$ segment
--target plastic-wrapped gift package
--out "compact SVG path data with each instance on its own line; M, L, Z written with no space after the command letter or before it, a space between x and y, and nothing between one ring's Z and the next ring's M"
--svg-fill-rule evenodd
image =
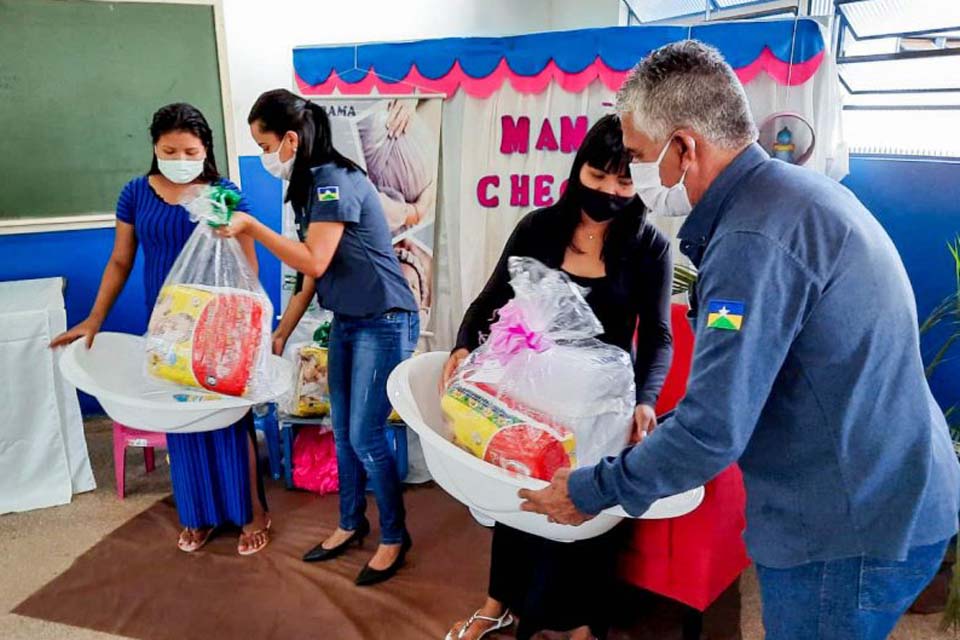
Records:
M486 341L464 361L440 402L452 430L455 443L477 457L516 474L549 480L558 469L593 464L606 456L618 454L627 443L632 426L635 403L634 375L630 355L595 338L604 331L585 299L586 292L560 271L550 269L533 259L513 257L509 264L515 298L501 309Z
M180 385L205 389L226 395L255 398L269 389L268 368L272 306L237 240L217 237L212 228L227 224L240 195L221 187L207 187L196 189L184 205L198 224L171 269L153 309L146 337L146 366L148 375Z
M457 444L479 458L512 472L542 479L550 479L558 469L574 466L574 438L571 430L553 422L549 417L513 401L509 397L499 396L495 387L483 383L474 384L466 380L459 380L450 387L440 403L453 428Z
M327 320L318 325L313 333L311 342L288 345L284 357L293 363L294 376L291 391L279 400L281 410L289 416L316 418L327 416L330 412L330 398L328 376L328 352L331 321Z
M295 389L294 405L290 414L303 417L321 417L329 414L330 408L328 377L328 348L315 344L307 344L297 350L298 363L297 378Z
M186 386L205 388L225 395L244 396L253 372L256 357L262 339L260 333L265 308L258 297L226 288L207 287L172 284L162 288L149 325L147 346L149 371L153 376Z
M283 404L284 412L292 416L301 417L324 417L330 414L330 398L328 378L328 348L315 342L295 346L292 351L296 360L296 378L292 394ZM391 422L400 422L400 418L394 410L387 419Z

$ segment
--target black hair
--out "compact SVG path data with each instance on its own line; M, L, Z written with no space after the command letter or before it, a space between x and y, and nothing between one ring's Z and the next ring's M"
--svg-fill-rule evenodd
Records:
M154 146L158 143L160 137L171 132L180 131L193 134L201 140L206 152L203 171L199 178L206 182L213 183L219 180L221 176L217 168L213 144L213 136L211 128L202 113L195 107L186 103L173 103L160 108L154 113L149 130ZM160 174L156 153L154 148L152 162L148 175L155 175Z
M609 114L599 119L586 134L575 156L565 191L554 205L560 214L560 232L569 247L573 247L574 232L581 220L580 192L585 188L579 177L584 163L600 171L624 177L630 177L629 166L632 160L631 153L623 146L621 121L617 115ZM601 257L608 262L621 256L626 242L637 234L642 224L645 208L640 199L636 196L634 202L607 226Z
M289 131L297 132L299 140L286 200L291 203L296 211L302 213L311 194L313 182L312 168L323 164L332 163L349 171L363 171L354 162L337 151L333 145L329 117L323 108L285 89L276 89L261 94L254 104L248 116L248 125L258 122L262 130L282 137Z

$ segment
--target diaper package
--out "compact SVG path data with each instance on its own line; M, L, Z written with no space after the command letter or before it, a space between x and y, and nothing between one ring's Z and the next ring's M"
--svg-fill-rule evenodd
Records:
M330 414L330 395L328 369L329 338L332 327L332 319L326 319L314 332L312 342L295 344L288 346L285 357L295 363L295 378L291 393L286 395L281 401L281 407L284 413L297 417L321 418ZM394 410L388 418L388 422L402 422L399 416Z
M595 339L604 330L584 298L586 292L560 271L552 270L533 259L513 257L509 265L515 298L501 309L486 341L466 359L445 391L441 404L456 444L473 455L514 474L549 480L558 469L594 464L605 456L618 454L627 443L632 426L635 403L634 375L630 356L625 351Z
M486 384L474 384L465 380L458 380L451 385L441 401L442 408L453 428L457 444L479 458L513 473L544 479L550 479L558 469L575 466L573 432L569 429L554 422L547 416L518 403Z
M146 339L146 369L150 376L183 386L201 388L226 395L256 398L269 394L268 364L272 307L237 240L221 238L214 234L212 227L227 224L233 209L239 201L239 195L221 187L204 187L192 192L190 201L184 204L193 219L200 222L177 258L159 295L150 318Z

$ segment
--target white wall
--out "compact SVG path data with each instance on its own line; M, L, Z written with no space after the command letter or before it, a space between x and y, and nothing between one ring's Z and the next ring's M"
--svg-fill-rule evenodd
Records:
M239 155L254 155L260 152L250 137L246 124L247 113L259 94L273 88L293 88L292 49L297 46L409 40L457 36L497 36L546 31L617 25L620 19L620 0L404 0L400 2L389 0L272 0L268 2L245 0L223 0L224 18L237 148Z

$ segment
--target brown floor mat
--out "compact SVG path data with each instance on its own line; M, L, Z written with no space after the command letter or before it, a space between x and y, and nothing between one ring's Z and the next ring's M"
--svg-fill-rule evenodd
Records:
M337 496L317 497L268 483L268 496L274 521L271 546L251 558L236 555L237 531L224 532L195 554L184 554L174 546L180 529L172 499L162 500L108 535L76 560L71 567L15 608L16 614L144 640L219 640L223 638L294 640L441 640L453 622L466 616L484 599L488 577L490 532L475 524L466 509L434 485L408 489L405 498L414 545L406 567L389 582L372 588L357 588L352 582L373 551L377 536L375 504L371 497L369 516L375 530L363 549L354 549L334 561L310 565L301 562L300 557L337 524ZM625 587L613 596L616 614L609 640L683 640L700 635L682 623L690 621L690 610L664 598ZM740 597L735 584L703 617L703 631L712 639L738 638ZM512 635L491 635L491 640Z
M307 638L346 640L443 638L451 622L482 601L487 583L490 533L473 523L466 509L439 489L430 486L407 491L406 500L414 546L405 568L388 583L363 590L352 583L375 547L377 528L362 550L355 549L331 562L307 565L299 557L337 524L337 496L322 497L270 487L268 493L275 524L272 544L254 557L243 558L236 554L236 532L222 533L197 554L185 554L174 547L179 528L172 501L163 500L111 533L81 557L70 568L19 605L14 613L145 640L174 640L236 638L297 640ZM375 523L375 508L371 499L371 521Z

